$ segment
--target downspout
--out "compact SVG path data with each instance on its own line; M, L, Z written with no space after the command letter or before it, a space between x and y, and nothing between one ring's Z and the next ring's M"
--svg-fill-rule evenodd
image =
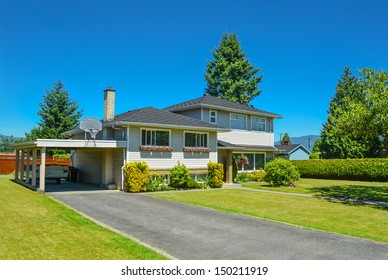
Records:
M128 159L127 160L128 155L129 145L129 126L126 126L126 132L127 136L126 138L127 144L127 148L123 150L124 165L121 168L121 190L124 191L124 169Z

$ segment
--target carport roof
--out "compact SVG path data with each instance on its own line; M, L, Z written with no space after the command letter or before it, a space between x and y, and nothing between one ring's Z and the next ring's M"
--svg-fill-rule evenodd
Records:
M127 141L103 140L81 140L59 139L38 139L34 141L13 144L12 147L16 149L30 149L47 147L48 148L125 148L127 145Z

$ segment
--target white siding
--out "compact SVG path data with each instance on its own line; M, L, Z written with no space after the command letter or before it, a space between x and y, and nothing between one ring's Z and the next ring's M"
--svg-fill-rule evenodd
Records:
M80 182L96 184L102 184L102 149L76 149L73 160L75 166L79 171L79 178Z
M113 154L113 179L118 189L121 189L122 179L121 169L124 164L124 150L122 149L114 149Z
M233 130L233 131L221 133L218 134L218 138L219 140L235 144L256 145L274 146L274 137L273 133L263 132L258 132L239 130Z
M131 127L129 131L129 139L128 162L135 161L145 161L151 169L168 169L174 167L179 162L186 165L189 168L206 168L209 161L217 162L217 140L215 132L209 132L209 146L211 149L210 153L187 152L183 152L184 140L183 136L184 130L171 130L171 141L170 145L175 149L171 152L143 151L139 151L140 143L140 127Z

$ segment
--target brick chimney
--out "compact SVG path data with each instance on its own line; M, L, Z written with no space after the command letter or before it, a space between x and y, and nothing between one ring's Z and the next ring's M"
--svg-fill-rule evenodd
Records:
M117 91L109 87L108 88L104 90L104 121L110 121L114 120L115 112L115 93Z

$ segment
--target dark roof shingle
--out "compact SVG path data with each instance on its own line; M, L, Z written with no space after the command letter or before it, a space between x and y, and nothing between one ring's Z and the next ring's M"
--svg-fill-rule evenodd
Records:
M114 120L109 122L104 122L104 124L115 123L119 122L130 123L134 123L156 125L160 125L171 126L201 128L206 128L214 130L223 129L215 125L205 122L189 117L174 113L164 110L157 109L153 107L144 107L146 108L135 109L122 114L116 115Z
M244 105L227 100L221 98L208 95L204 95L204 96L194 99L180 103L164 108L164 110L173 111L171 112L181 111L189 109L202 107L223 109L240 112L245 112L253 114L266 116L277 117L283 117L280 115L258 109L250 106Z

